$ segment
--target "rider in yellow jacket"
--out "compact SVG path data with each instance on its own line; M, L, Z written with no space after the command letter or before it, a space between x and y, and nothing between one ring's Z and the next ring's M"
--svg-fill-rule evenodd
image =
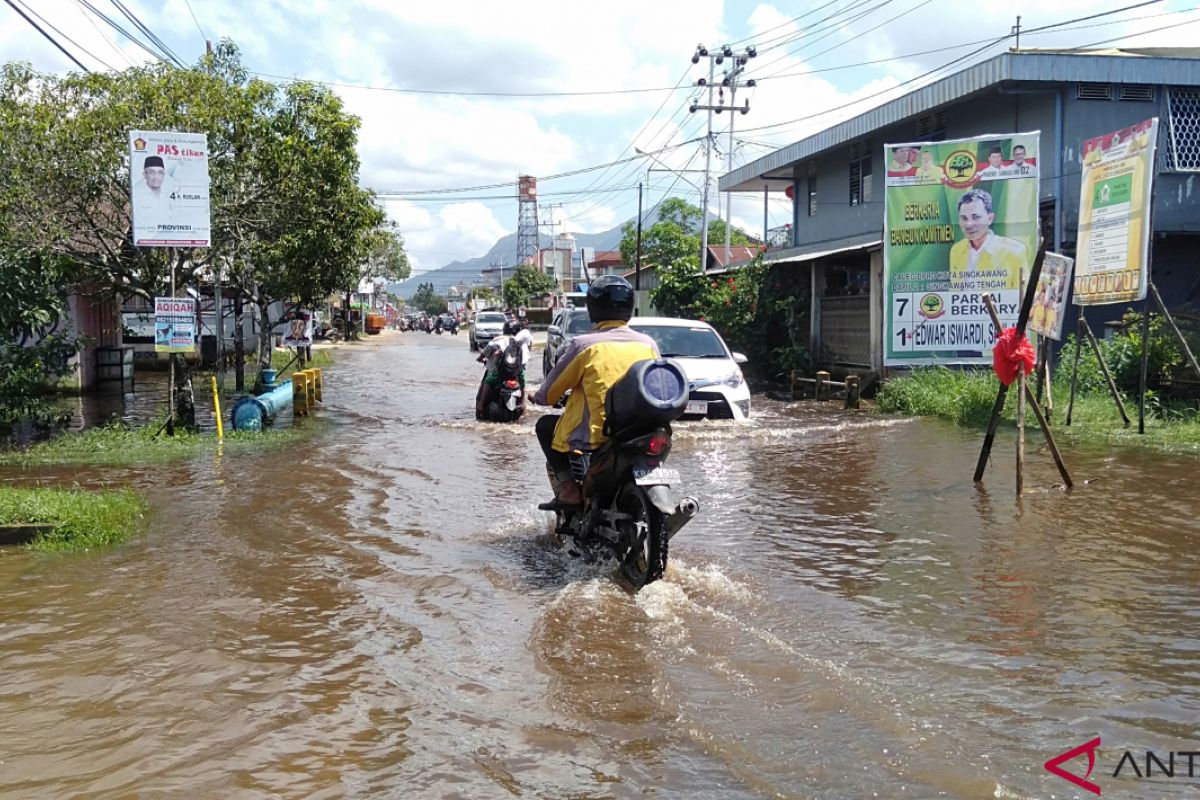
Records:
M546 510L579 504L582 498L576 474L572 470L572 457L581 458L604 444L605 398L608 391L636 362L660 357L657 347L651 337L627 327L634 306L634 292L628 282L618 276L603 276L590 285L587 295L588 316L595 326L594 331L576 337L532 397L532 402L541 405L555 405L567 391L571 392L562 414L541 416L535 427L550 469L558 480L557 500L539 506Z

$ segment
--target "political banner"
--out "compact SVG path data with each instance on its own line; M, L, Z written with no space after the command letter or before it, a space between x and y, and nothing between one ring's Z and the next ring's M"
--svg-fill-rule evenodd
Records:
M134 130L129 133L130 148L131 202L133 225L133 245L140 247L208 247L210 243L210 211L207 139L206 134Z
M194 353L196 336L196 307L194 298L155 297L155 352Z
M1066 305L1068 290L1070 286L1074 261L1070 258L1056 253L1046 252L1034 298L1028 325L1028 331L1056 340L1061 340L1062 326Z
M1074 304L1095 305L1138 301L1145 298L1149 281L1150 209L1159 119L1152 118L1130 127L1084 141L1083 148L1079 227L1074 284Z
M311 311L305 310L297 310L294 315L287 324L287 328L283 340L284 346L289 348L308 347L312 345L313 333L313 316Z
M885 145L884 330L884 364L891 366L991 363L991 349L998 335L981 297L990 292L1004 326L1016 324L1023 284L1038 248L1039 131L1023 133L991 135L958 140Z

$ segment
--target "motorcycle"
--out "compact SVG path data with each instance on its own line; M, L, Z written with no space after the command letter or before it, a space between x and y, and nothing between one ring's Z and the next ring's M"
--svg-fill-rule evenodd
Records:
M477 412L477 419L482 421L511 422L518 420L525 412L525 401L521 378L523 371L521 345L514 342L494 357L495 367L499 375L499 382L489 392L481 413ZM487 364L478 390L476 405L479 409L479 399L487 389L486 380L491 364Z
M577 462L574 468L583 473L582 485L583 503L579 509L561 509L556 512L556 534L565 541L570 539L569 554L590 555L598 549L608 549L620 563L620 572L635 591L663 576L667 565L669 542L699 511L699 502L689 495L677 500L673 488L681 483L678 471L664 466L671 449L672 431L670 423L682 414L688 398L688 383L681 366L668 360L638 362L606 395L606 432L610 438L595 452ZM552 486L559 496L558 478L548 469Z

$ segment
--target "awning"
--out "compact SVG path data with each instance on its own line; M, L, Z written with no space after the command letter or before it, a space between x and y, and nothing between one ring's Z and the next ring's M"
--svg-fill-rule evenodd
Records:
M803 246L786 249L767 254L764 259L764 263L771 264L794 261L810 261L853 251L874 249L882 247L882 238L870 241L817 251L809 251Z
M811 251L804 246L789 248L764 254L764 264L771 265L784 262L806 262L830 256L854 251L875 249L882 246L882 239L876 239L854 244L843 245L835 248L815 251ZM747 260L710 270L704 274L715 275L724 273L730 270L740 268L750 262Z

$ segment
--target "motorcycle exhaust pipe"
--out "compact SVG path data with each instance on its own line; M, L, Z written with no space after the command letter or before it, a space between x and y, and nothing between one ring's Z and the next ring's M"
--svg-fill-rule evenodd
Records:
M697 499L690 497L685 497L680 502L675 512L668 517L665 524L669 540L690 521L695 517L699 510L699 505Z

